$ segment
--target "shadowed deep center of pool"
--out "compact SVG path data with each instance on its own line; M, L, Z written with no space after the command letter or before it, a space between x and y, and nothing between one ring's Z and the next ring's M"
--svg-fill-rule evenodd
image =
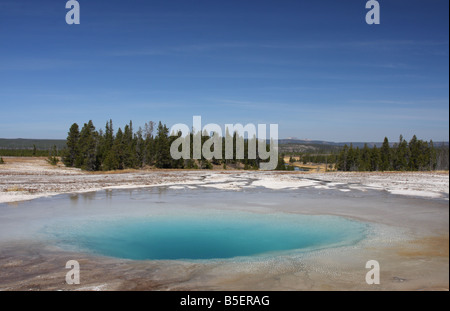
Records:
M55 235L62 244L72 246L98 254L115 257L138 260L208 259L229 258L244 256L262 255L275 252L293 250L310 250L320 248L353 244L364 238L366 228L365 224L343 218L331 216L320 216L273 214L257 214L237 213L233 215L204 215L195 217L167 216L122 219L111 221L91 221L69 228L65 227L63 232L56 230Z

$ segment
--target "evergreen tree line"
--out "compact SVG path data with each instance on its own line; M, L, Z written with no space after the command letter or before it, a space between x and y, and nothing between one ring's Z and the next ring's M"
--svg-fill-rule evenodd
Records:
M103 171L142 168L148 166L154 166L158 168L189 169L212 169L214 165L221 165L224 169L228 166L241 167L245 169L258 169L260 161L258 156L254 159L248 159L248 151L249 141L244 139L244 159L238 159L236 152L236 142L243 138L233 133L233 159L225 159L225 148L223 147L221 160L213 157L210 161L203 157L197 160L193 160L193 149L194 133L189 135L191 149L190 159L173 159L170 154L170 146L174 140L180 137L181 133L169 135L169 130L165 124L159 123L154 134L155 122L150 122L145 124L144 128L140 128L134 133L132 121L122 129L114 130L113 123L110 119L106 124L104 129L97 131L92 121L84 124L81 130L76 122L69 129L65 147L61 152L61 160L67 167L75 167L90 171ZM201 146L211 137L204 131L201 137ZM225 146L225 138L221 137L222 145ZM194 135L200 135L199 131Z
M56 146L55 146L49 150L41 150L33 148L34 149L0 149L0 156L4 156L23 157L46 157L50 155L53 151ZM60 152L56 150L57 156L60 156Z
M417 139L415 134L408 143L401 135L398 143L391 146L387 138L385 138L381 148L374 147L370 149L366 143L363 148L354 148L352 144L349 146L345 145L337 157L336 164L336 169L340 171L423 171L440 169L443 170L448 170L448 147L435 148L432 140L429 142Z
M336 163L338 156L338 154L309 154L305 153L307 154L301 154L300 157L300 161L304 164L310 163L323 164L332 164ZM292 161L293 162L294 161L291 155Z

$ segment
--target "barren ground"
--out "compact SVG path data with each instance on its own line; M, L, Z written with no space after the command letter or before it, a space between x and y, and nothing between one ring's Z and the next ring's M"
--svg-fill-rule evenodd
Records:
M45 158L24 158L4 157L5 164L0 165L0 203L15 202L64 193L79 193L111 188L142 187L148 187L160 185L196 185L226 189L240 190L246 187L254 187L258 186L273 189L285 189L303 187L307 186L316 188L331 189L339 187L341 191L372 189L390 192L394 194L449 199L449 172L329 172L325 173L289 172L237 171L226 170L222 171L194 170L131 170L112 172L99 172L91 173L82 171L78 169L61 166L52 166L47 163Z

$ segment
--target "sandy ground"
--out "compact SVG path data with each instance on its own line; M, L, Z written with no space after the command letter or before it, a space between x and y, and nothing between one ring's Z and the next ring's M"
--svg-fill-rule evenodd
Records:
M65 262L74 255L48 245L38 245L28 241L0 245L0 290L272 290L449 290L449 235L448 218L449 172L393 173L330 173L222 171L183 171L167 170L130 171L119 173L87 173L80 170L49 166L43 158L4 158L6 164L0 166L0 203L10 203L64 193L81 193L107 189L137 188L164 185L174 190L195 188L222 189L241 191L248 189L313 189L326 192L330 190L356 195L331 211L329 206L323 204L312 210L304 209L301 213L322 214L332 214L360 219L408 231L408 237L397 240L390 234L379 236L373 243L339 252L325 251L300 261L289 258L278 258L272 261L234 264L229 262L223 262L204 264L174 261L133 261L79 254L77 258L83 268L83 280L81 285L75 287L65 284ZM390 193L404 201L399 209L391 208L390 204L379 207L377 202L369 203L363 211L360 207L357 194L366 192L381 197ZM365 284L362 279L367 271L364 265L368 258L381 258L383 263L382 272L382 286L376 287ZM298 212L285 207L275 207L282 212Z
M301 187L310 187L326 189L338 189L343 192L354 190L378 190L400 195L449 199L449 172L408 172L400 173L394 172L379 173L339 172L317 173L293 172L288 173L253 171L207 171L167 170L130 171L110 173L89 173L76 169L49 165L44 158L14 158L4 157L5 164L0 166L0 203L15 202L64 193L78 193L116 188L150 187L160 185L187 186L185 185L212 187L220 189L239 190L247 188L262 187L273 189L293 189Z

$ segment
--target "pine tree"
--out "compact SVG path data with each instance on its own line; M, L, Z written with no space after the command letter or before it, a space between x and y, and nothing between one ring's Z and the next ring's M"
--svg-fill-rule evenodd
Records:
M103 161L111 150L114 143L115 135L114 137L114 132L113 123L111 119L106 123L105 130L105 132L103 137L102 156Z
M105 130L105 144L108 152L112 147L114 142L114 134L113 123L111 119L106 123Z
M308 155L306 154L302 154L300 157L300 158L302 161L303 165L306 165L308 162ZM343 166L342 169L343 170L344 170ZM345 146L344 147L345 149ZM342 153L341 154L342 156Z
M402 171L407 170L408 166L409 153L408 144L404 139L402 135L400 135L399 142L394 153L395 154L393 162L393 169L397 171Z
M97 168L97 138L97 134L94 126L91 119L88 123L85 123L80 133L80 136L78 144L79 151L78 156L75 160L75 166L79 167L85 170L91 171L95 171Z
M144 131L143 136L144 134L144 151L143 160L145 165L152 165L154 164L154 160L155 148L153 132L154 130L154 123L155 122L151 121L147 123L145 123Z
M105 159L102 164L102 169L105 171L115 170L119 169L120 165L120 162L118 154L116 153L114 148L113 148L106 154Z
M170 168L171 164L170 147L168 133L168 128L160 122L158 123L157 135L155 138L155 166L159 168Z
M136 149L135 142L133 138L133 132L132 121L130 121L129 125L126 125L124 129L123 136L123 158L124 168L135 168L137 160L136 159Z
M371 151L371 171L378 171L380 170L381 162L382 162L381 158L381 154L379 149L375 146L374 146Z
M346 171L356 171L359 169L358 167L360 159L360 153L359 148L354 149L353 146L352 142L348 150L346 166Z
M76 166L76 162L77 156L80 160L79 150L78 145L80 136L79 127L77 123L74 123L70 128L68 134L66 142L66 148L63 152L63 155L62 160L66 167L72 167Z
M371 169L371 152L366 142L361 152L361 155L359 163L359 170L362 171L370 171Z
M54 146L49 150L49 155L47 161L49 164L53 165L57 165L59 161L57 157L57 150L56 145L52 145Z
M442 144L436 151L437 154L436 159L436 169L439 170L449 170L449 164L450 160L449 153L449 147L442 143Z
M432 170L436 170L437 164L437 153L432 140L430 140L429 149L430 147L429 156L429 162L430 160L429 169Z
M284 164L286 164L284 160L284 154L281 154L281 156L279 156L277 165L275 169L276 170L286 170L286 165Z
M380 170L382 171L386 171L391 170L392 165L391 164L391 152L389 142L387 137L385 137L385 138L380 151L381 153L381 165Z
M420 144L415 134L410 141L409 144L409 151L410 155L408 163L408 169L412 171L416 171L419 170L419 165L420 158L419 160L420 154Z
M134 137L135 153L136 167L140 168L144 166L145 152L146 149L145 142L143 135L143 131L141 127L140 126Z
M422 140L418 140L416 144L417 144L417 155L416 157L417 161L417 165L416 170L422 171L431 169L430 166L432 166L431 160L432 149L428 142Z
M336 166L337 170L342 171L347 171L348 169L348 153L349 149L347 145L345 144L337 158ZM306 154L304 157L303 163L306 164L305 162L306 160Z

